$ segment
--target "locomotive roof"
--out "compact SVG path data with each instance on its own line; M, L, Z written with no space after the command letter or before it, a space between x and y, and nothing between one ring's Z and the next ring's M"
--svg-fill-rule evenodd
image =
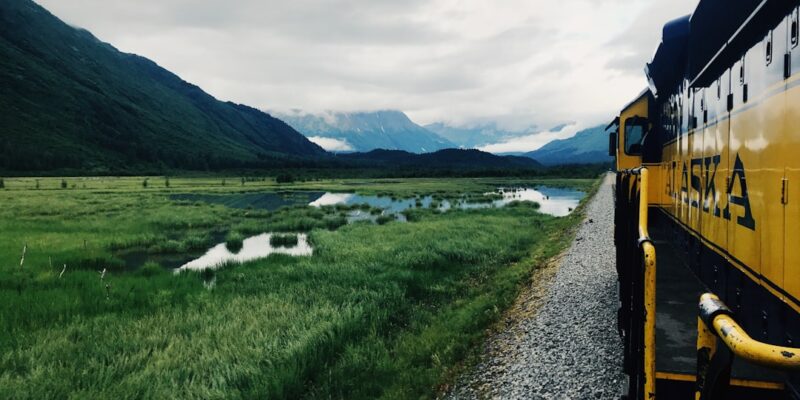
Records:
M645 72L648 78L652 92L657 95L661 92L666 92L675 87L682 79L685 73L685 68L680 68L686 65L687 48L687 44L690 31L690 15L685 16L671 21L664 26L663 31L663 38L657 49L652 61L646 65Z
M684 78L692 82L692 86L705 86L717 78L722 71L743 55L745 51L763 38L767 31L773 27L799 3L795 0L701 0L693 13L689 16L676 19L666 24L663 31L663 37L652 60L645 69L650 84L655 94L673 92Z

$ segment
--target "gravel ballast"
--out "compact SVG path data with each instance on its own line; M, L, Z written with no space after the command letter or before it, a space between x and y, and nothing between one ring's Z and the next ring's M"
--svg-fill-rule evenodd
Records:
M537 271L531 282L504 317L504 325L488 338L478 364L472 371L460 377L445 398L450 399L610 399L620 397L622 384L622 345L616 329L618 303L613 236L613 175L608 174L595 197L587 204L586 215L570 248L550 266Z

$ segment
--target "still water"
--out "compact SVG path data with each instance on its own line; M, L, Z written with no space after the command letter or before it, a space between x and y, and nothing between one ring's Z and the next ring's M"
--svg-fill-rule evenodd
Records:
M234 208L272 210L287 206L296 206L305 205L315 207L342 205L352 206L365 204L382 210L381 215L392 216L401 221L406 220L403 211L414 208L436 208L440 210L462 209L499 208L516 201L527 201L539 203L539 212L559 217L569 215L579 204L586 194L579 190L541 186L536 188L499 188L494 192L484 194L485 198L464 196L460 199L436 201L432 196L421 196L403 199L372 195L362 195L351 193L317 192L302 191L214 195L206 194L178 194L170 196L173 200L184 201L197 201L228 206ZM290 247L273 247L270 242L271 232L244 239L242 248L236 252L230 251L224 242L214 246L200 256L188 257L184 254L179 261L172 258L159 259L134 253L126 257L131 264L141 266L146 260L157 261L178 271L193 270L200 270L217 267L228 263L241 263L267 257L272 254L283 254L293 256L309 256L314 253L306 234L298 234L298 244ZM349 222L369 220L374 221L379 217L368 210L351 210L348 215Z
M417 207L430 208L432 204L443 211L454 208L467 209L502 207L514 201L534 201L540 204L540 212L559 217L568 215L576 208L586 194L579 190L541 186L536 188L500 188L494 193L502 195L502 199L497 199L490 201L472 201L468 198L452 202L448 201L435 202L432 196L422 196L414 198L398 199L385 196L363 195L352 193L318 192L308 192L300 191L217 195L199 194L178 194L170 196L174 200L199 201L236 208L247 208L267 210L271 211L286 206L308 205L318 207L336 205L356 205L367 204L373 207L383 209L383 215L398 215L405 210ZM369 213L355 211L350 214L350 220L369 219Z
M244 239L242 248L237 252L231 252L228 248L225 243L218 244L210 249L202 256L186 263L179 267L176 271L193 270L200 270L217 267L229 263L242 263L267 257L272 254L283 254L293 256L309 256L313 254L313 250L309 243L306 234L297 234L298 242L295 246L287 247L281 246L273 247L270 242L272 235L270 232Z

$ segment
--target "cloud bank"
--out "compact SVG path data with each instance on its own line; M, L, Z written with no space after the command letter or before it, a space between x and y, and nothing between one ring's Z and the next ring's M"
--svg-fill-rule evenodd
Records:
M554 140L565 139L572 137L579 131L585 128L577 124L569 124L557 130L538 132L523 136L514 138L504 142L489 145L479 148L480 150L493 153L504 153L527 152L537 150L548 143Z
M307 137L309 140L318 145L324 149L331 152L340 152L353 151L354 149L350 143L345 140L341 140L337 139L318 136Z
M642 69L658 42L664 22L692 11L697 0L509 0L497 1L475 0L225 0L36 0L68 23L86 28L122 50L146 56L220 98L271 110L342 111L403 110L418 123L445 122L455 126L495 120L501 128L516 129L532 126L548 127L574 120L589 126L606 120L645 86Z

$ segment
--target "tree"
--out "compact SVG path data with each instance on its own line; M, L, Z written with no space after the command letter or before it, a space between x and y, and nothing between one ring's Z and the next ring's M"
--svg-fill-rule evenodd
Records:
M0 189L4 189L5 188L4 179L2 178L0 178Z
M35 188L38 190L40 187L40 183L38 179L36 179L35 182Z
M169 177L165 177L165 187L169 188L170 186L170 182Z
M62 179L61 184L61 188L63 189L67 189L68 185L65 179Z
M142 187L146 189L148 186L148 178L145 178L142 183Z
M276 177L276 183L291 183L295 181L295 177L290 174L281 174Z
M241 179L241 185L244 186L245 184L245 179L243 176Z

